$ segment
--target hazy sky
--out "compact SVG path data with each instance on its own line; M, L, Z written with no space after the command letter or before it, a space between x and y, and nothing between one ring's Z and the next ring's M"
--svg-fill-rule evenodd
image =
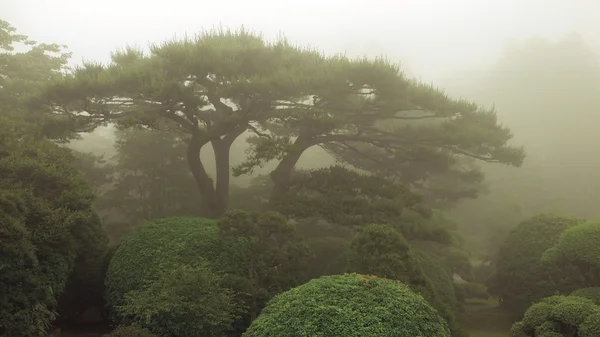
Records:
M167 1L115 0L0 0L0 12L3 19L9 21L22 32L40 41L67 44L74 53L74 61L79 62L82 58L107 61L110 51L128 44L142 46L188 32L192 33L218 25L237 28L242 24L269 37L281 32L295 42L312 45L328 52L342 52L377 55L383 53L395 60L402 61L412 74L425 80L434 80L455 70L476 67L493 61L500 55L507 39L531 37L535 35L555 38L568 32L577 31L593 44L600 46L600 0L400 0L394 1L372 0L368 1L308 0L303 1L233 0L212 1L172 0Z

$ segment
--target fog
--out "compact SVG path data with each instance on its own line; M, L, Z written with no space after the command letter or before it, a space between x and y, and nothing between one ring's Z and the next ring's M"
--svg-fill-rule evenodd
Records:
M600 0L494 0L326 1L200 1L182 0L160 1L121 0L89 1L67 0L0 0L1 18L37 42L65 44L72 53L70 65L76 66L88 61L111 63L111 52L130 46L146 49L148 45L218 27L237 29L243 27L271 39L284 35L294 44L313 47L327 54L344 54L350 57L384 57L399 64L406 75L444 90L451 98L464 98L496 111L499 123L509 128L514 136L509 145L523 146L527 156L521 168L475 160L478 150L493 152L491 160L512 164L509 153L494 150L507 138L478 131L484 120L464 124L456 138L447 140L448 148L465 146L466 152L455 151L446 162L424 150L418 157L403 148L391 156L401 163L392 169L412 171L408 180L398 174L389 184L400 181L425 195L417 202L431 211L426 217L404 204L405 196L384 197L402 205L399 220L414 236L405 238L416 251L439 254L440 261L450 264L448 286L454 300L461 296L454 284L452 279L479 286L483 293L469 298L484 299L490 303L476 303L459 315L464 326L494 325L495 318L477 318L478 305L504 306L506 297L493 281L499 277L500 246L524 248L524 256L538 249L532 261L540 263L542 253L551 251L550 245L529 250L529 241L519 241L518 236L528 236L533 245L545 245L546 239L578 221L600 219L600 25ZM66 145L72 148L113 160L112 165L101 165L92 156L79 158L86 177L97 190L93 204L113 245L144 221L182 214L205 217L199 204L210 199L191 173L186 146L172 129L166 132L118 131L111 125L99 127ZM292 216L293 221L324 262L308 267L314 277L344 272L351 240L360 236L351 225L337 223L322 214ZM221 179L227 208L262 209L276 179L252 179L273 172L281 158L229 181L216 176L214 153L209 142L199 153L210 178L203 181L208 186ZM323 147L331 138L305 150L294 167L305 169L323 168L338 163ZM249 130L234 140L230 153L230 169L247 160ZM343 163L371 173L394 175L384 160L372 160L373 171L360 167L360 159ZM508 233L525 219L536 219L528 225L540 229L538 235ZM386 131L397 123L429 123L429 118L419 121L393 120L377 120L377 127ZM526 288L514 290L530 294L535 284L512 276L506 278ZM535 285L543 294L548 283L543 272ZM515 319L511 316L508 321L498 323L504 336ZM456 164L455 172L471 174L469 178L452 175L451 168L435 169ZM432 223L449 236L438 242ZM441 116L445 121L460 118L460 112ZM347 208L332 211L345 220ZM430 194L452 192L436 199L426 197ZM399 195L404 186L398 184L390 189ZM517 248L512 257L520 263L522 256ZM518 266L517 270L529 276L530 268ZM423 240L415 227L432 237ZM377 198L359 199L372 206ZM464 276L456 265L466 266ZM218 172L228 172L226 162ZM543 212L553 216L534 218ZM336 207L324 202L319 207ZM480 181L479 168L486 178ZM364 147L375 145L363 140ZM308 175L307 181L320 179ZM398 91L390 91L395 100ZM386 152L374 152L385 158Z
M516 143L524 145L528 155L523 169L486 166L492 194L473 202L498 205L515 204L521 216L549 209L574 213L583 216L600 216L592 200L597 200L598 183L588 181L598 172L597 149L588 145L597 140L595 126L599 124L596 79L590 65L576 64L578 55L567 46L551 55L544 49L572 33L578 34L582 43L597 51L600 44L600 24L597 20L600 2L591 0L561 1L485 1L467 0L371 1L367 3L328 1L279 2L275 1L230 1L204 2L176 0L166 2L124 1L112 0L94 3L71 0L4 0L1 5L4 18L35 40L66 44L73 53L72 64L79 64L82 60L109 61L111 51L129 45L143 47L148 44L218 26L237 28L241 26L262 33L269 39L282 33L297 44L314 46L328 53L345 53L350 56L386 56L391 60L401 62L403 70L409 75L434 84L455 96L466 97L488 106L496 105L500 120L512 129ZM111 155L111 129L101 128L73 147ZM300 167L316 167L330 165L334 161L316 147L302 155ZM232 151L232 165L243 161L244 137L239 137ZM458 206L457 217L482 230L487 227L481 223L486 217L463 216ZM233 181L243 185L249 177L240 177ZM461 208L470 209L472 201L466 201ZM211 156L210 149L203 149L203 157Z

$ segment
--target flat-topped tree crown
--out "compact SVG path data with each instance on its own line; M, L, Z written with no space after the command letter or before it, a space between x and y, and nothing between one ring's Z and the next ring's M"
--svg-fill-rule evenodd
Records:
M247 173L268 161L276 159L280 161L272 176L277 190L285 190L293 168L303 151L314 145L351 147L357 143L384 149L391 158L417 146L435 149L452 154L460 153L485 160L519 164L522 159L522 150L505 146L511 136L508 130L497 125L494 113L482 110L474 103L452 100L440 91L407 78L399 72L399 66L384 59L349 59L340 55L326 56L316 50L293 46L283 38L270 42L243 29L238 31L218 30L203 33L194 38L185 38L151 46L149 54L133 48L114 53L110 64L85 64L47 90L46 98L54 108L56 114L77 118L90 127L111 121L125 127L139 125L173 129L187 134L189 166L211 213L221 215L227 206L230 169L229 152L232 142L245 131L252 132L247 160L233 170L236 175ZM389 120L411 121L431 118L444 120L435 130L424 132L422 127L409 124L399 130L387 130L378 126L378 122ZM216 162L216 183L209 177L199 157L200 148L209 143L213 146ZM406 116L404 112L419 113L419 116ZM462 117L449 120L458 114Z

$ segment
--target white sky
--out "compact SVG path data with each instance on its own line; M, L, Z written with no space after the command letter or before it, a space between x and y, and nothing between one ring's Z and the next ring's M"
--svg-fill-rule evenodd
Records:
M74 62L84 59L107 61L111 51L127 44L142 46L188 32L192 33L218 25L235 28L242 25L271 37L281 32L297 43L309 44L329 52L347 52L351 54L387 55L394 60L402 61L410 74L431 82L456 70L477 67L493 61L499 57L508 39L541 36L557 38L568 32L577 31L593 45L600 46L600 0L399 0L395 1L373 0L368 1L310 0L301 1L237 0L206 1L198 0L141 1L137 0L0 0L0 17L8 21L20 31L39 41L67 44L74 53Z

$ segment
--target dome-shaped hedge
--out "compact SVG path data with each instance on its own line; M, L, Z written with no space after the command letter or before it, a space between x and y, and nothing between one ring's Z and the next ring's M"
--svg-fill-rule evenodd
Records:
M539 302L531 306L525 313L523 318L520 322L516 322L512 327L510 337L556 336L565 336L567 332L574 335L587 337L598 336L595 332L600 331L598 323L598 316L600 313L600 307L594 304L593 301L585 298L578 298L574 296L552 296L543 299Z
M589 299L593 301L596 305L600 306L600 287L588 287L586 288L581 288L576 290L572 292L569 296L577 296Z
M288 336L310 336L347 337L356 336L367 337L372 336L383 337L387 336L402 337L447 337L451 334L446 323L440 316L421 296L414 293L405 285L396 281L355 274L345 274L343 275L327 276L312 280L305 284L278 295L271 300L267 306L244 334L245 337Z
M581 224L585 220L549 215L540 215L521 222L517 227L513 229L500 249L497 259L497 272L490 280L488 284L488 289L491 294L500 298L504 305L523 312L531 303L553 294L557 291L569 292L579 287L578 280L571 279L575 274L551 264L543 263L541 259L544 253L558 241L561 234L568 228Z
M149 281L156 280L165 270L177 265L199 266L203 262L213 266L217 266L220 271L226 271L236 257L236 253L231 245L221 245L215 220L200 218L175 217L162 219L143 224L139 229L122 240L119 247L114 254L109 265L106 277L106 301L112 317L117 323L127 323L116 312L115 308L124 304L125 295L132 290L139 290Z
M600 222L588 222L568 229L563 232L555 245L552 249L552 254L555 259L596 267L600 266L600 246L598 243L600 236Z

